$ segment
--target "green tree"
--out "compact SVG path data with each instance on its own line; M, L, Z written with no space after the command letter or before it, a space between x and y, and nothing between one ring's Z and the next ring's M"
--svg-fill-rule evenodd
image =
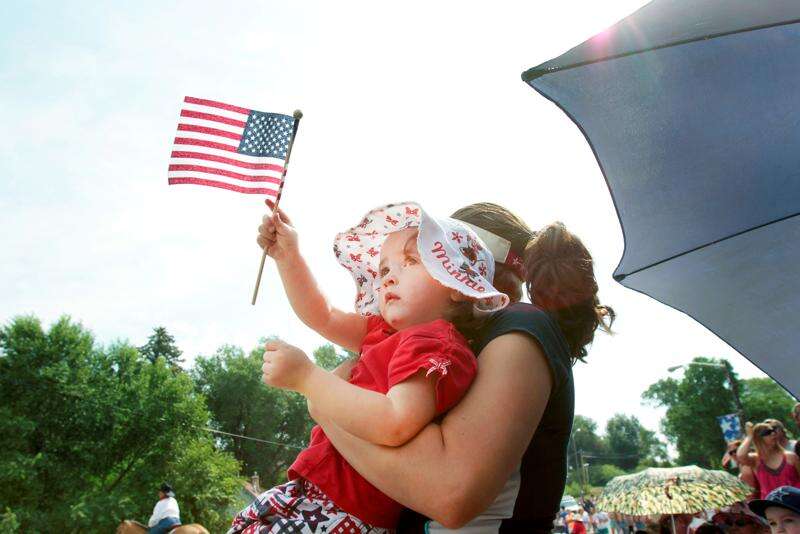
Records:
M151 366L134 347L122 343L106 348L96 346L90 333L64 316L45 333L36 317L18 317L0 331L0 508L10 508L21 532L79 532L112 530L122 517L145 518L150 514L155 498L155 489L163 480L182 481L177 487L186 512L184 520L205 522L213 530L223 526L214 515L214 509L222 507L240 482L236 460L215 450L209 435L200 429L210 418L201 397L195 394L189 376L173 373L161 359ZM187 474L187 468L216 472L214 481Z
M574 415L572 432L568 446L568 470L567 483L586 484L585 472L582 465L606 454L606 448L602 437L597 434L597 423L591 418L580 415Z
M313 359L319 366L327 370L332 370L346 360L355 355L351 352L347 351L343 354L338 352L333 344L328 343L319 347L313 351Z
M719 467L721 457L724 451L725 443L716 418L719 416L736 412L736 405L726 371L720 365L728 366L732 378L738 382L745 419L757 421L770 417L789 422L788 415L794 400L769 379L757 379L739 380L727 361L698 357L692 361L714 365L687 365L682 379L665 378L650 386L643 394L644 401L667 409L662 425L662 431L678 451L680 464L695 464L705 467Z
M153 364L159 357L163 357L170 366L176 369L180 369L182 351L176 346L174 337L170 335L164 327L155 327L152 334L148 339L145 345L139 348L140 353Z
M213 425L216 429L233 435L219 435L218 442L224 449L231 452L241 463L244 474L258 473L265 487L284 482L286 471L300 450L306 445L312 424L304 398L299 394L265 386L261 381L263 347L257 347L246 356L241 348L233 346L223 346L211 357L197 357L192 373L197 389L206 397L209 408L213 415Z
M599 464L597 465L590 465L588 469L590 485L597 487L598 486L603 486L609 482L614 477L626 474L626 472L617 466L609 464Z
M769 378L750 378L741 382L741 398L747 419L756 422L769 418L780 420L792 432L797 436L799 430L790 415L796 400L774 381Z
M654 432L645 428L635 416L629 416L622 414L616 414L607 422L605 438L608 448L609 454L607 458L613 464L624 470L629 471L640 465L656 465L667 460L666 445L657 438Z

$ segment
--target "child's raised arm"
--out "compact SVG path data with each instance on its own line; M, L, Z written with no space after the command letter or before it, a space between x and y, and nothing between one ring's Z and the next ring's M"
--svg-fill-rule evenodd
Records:
M361 342L367 331L367 318L358 314L345 312L332 306L320 289L308 265L299 250L297 233L284 213L279 209L275 215L266 214L259 229L258 244L275 260L286 294L293 309L302 322L330 341L354 352L359 351ZM274 204L268 199L267 204L271 209Z

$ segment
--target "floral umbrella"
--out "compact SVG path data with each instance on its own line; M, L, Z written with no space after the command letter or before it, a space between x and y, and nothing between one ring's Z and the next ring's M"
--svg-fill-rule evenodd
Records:
M615 512L632 515L676 514L691 513L728 506L736 502L743 501L751 490L736 477L723 471L706 470L693 465L674 468L649 468L634 474L615 477L605 487L596 504L598 509L608 512Z

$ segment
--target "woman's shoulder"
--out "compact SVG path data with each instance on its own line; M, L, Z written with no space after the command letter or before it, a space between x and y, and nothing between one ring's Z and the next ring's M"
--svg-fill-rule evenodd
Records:
M485 347L496 338L513 333L522 333L533 339L539 346L553 375L556 389L571 380L571 359L567 345L562 334L555 321L542 309L527 303L516 303L491 315L480 329L474 349L476 353L480 355Z
M480 348L489 343L492 339L511 332L521 332L529 334L541 344L545 352L553 356L564 356L568 358L568 351L566 343L558 326L548 313L533 304L525 303L516 303L508 307L492 314L486 321L480 331Z

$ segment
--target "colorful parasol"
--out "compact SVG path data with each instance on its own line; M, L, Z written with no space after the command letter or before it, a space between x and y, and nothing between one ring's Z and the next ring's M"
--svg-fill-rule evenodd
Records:
M616 512L631 515L675 514L693 513L711 509L721 508L743 500L752 490L733 475L722 471L703 469L693 465L674 468L649 468L634 474L615 477L605 487L596 504L598 509L607 512Z

